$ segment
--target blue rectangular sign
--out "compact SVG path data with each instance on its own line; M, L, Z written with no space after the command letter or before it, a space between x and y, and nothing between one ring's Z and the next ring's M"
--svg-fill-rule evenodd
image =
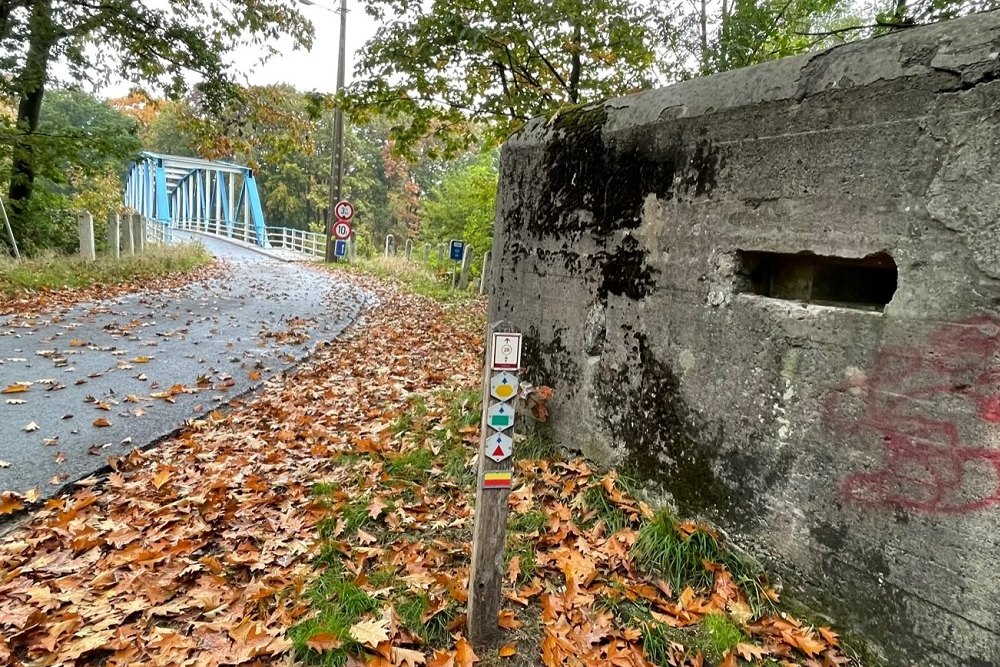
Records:
M347 252L347 240L336 240L335 242L334 255L337 257L342 257L346 256Z
M450 243L450 259L456 261L462 261L464 254L464 241L456 240L452 240Z

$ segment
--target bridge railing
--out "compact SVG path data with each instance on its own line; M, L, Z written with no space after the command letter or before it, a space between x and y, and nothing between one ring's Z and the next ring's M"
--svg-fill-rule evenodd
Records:
M161 245L171 243L171 228L169 223L146 217L144 217L147 242Z
M325 237L321 234L302 230L280 227L268 227L268 240L273 248L282 248L317 257L325 257Z
M257 245L257 236L254 227L241 221L234 223L230 228L221 220L191 220L179 219L172 221L171 226L176 229L201 232L215 235L226 238L231 238Z

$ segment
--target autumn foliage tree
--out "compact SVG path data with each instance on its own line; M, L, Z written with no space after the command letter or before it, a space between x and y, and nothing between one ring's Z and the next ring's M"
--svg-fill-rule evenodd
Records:
M9 207L16 235L27 235L39 153L45 150L59 150L58 137L48 137L38 133L43 99L52 79L54 64L65 66L75 80L97 82L114 77L163 90L172 97L184 92L190 79L197 79L199 91L214 105L220 105L231 91L232 67L228 56L239 44L254 43L265 55L279 36L290 35L300 44L309 44L313 27L300 15L293 0L260 0L253 2L224 3L217 0L168 0L154 5L126 0L104 0L98 3L82 0L0 0L0 92L16 100L15 131L9 133L6 148L10 152Z

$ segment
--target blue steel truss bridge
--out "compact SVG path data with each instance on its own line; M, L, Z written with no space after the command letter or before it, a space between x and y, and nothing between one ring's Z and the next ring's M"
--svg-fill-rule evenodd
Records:
M249 243L264 248L281 248L316 257L323 257L325 250L324 235L301 230L266 225L256 180L252 168L232 163L148 152L143 152L131 166L126 179L125 204L151 221L163 226L165 238L169 238L169 230L176 229L198 232Z

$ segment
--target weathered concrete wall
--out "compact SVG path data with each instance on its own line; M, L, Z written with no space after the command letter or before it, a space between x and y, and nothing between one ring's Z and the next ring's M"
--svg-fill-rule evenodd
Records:
M778 566L791 589L829 610L838 622L872 639L890 665L1000 665L1000 48L1000 13L991 13L694 81L534 121L504 146L491 315L510 319L526 332L529 378L555 386L555 431L564 444L644 476L684 513L701 513ZM822 274L783 279L778 268L762 288L752 251L860 258L888 252L898 269L897 288L882 312L839 295L822 302ZM849 266L827 289L851 283L859 295L868 287L869 275Z

